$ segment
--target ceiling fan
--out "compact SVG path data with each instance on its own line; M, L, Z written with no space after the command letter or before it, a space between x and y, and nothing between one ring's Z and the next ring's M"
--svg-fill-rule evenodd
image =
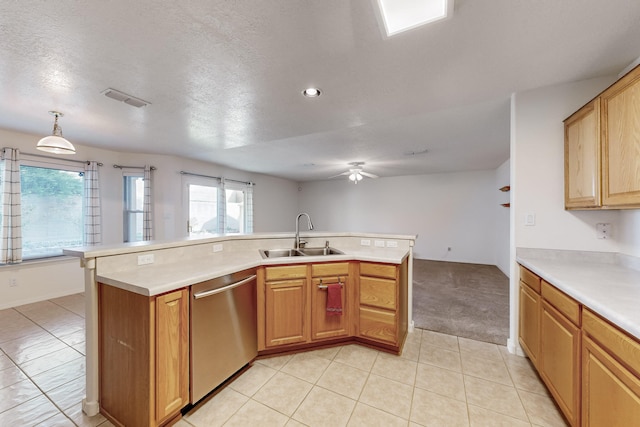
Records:
M354 182L355 185L364 178L362 177L374 178L378 178L378 176L367 172L364 172L362 167L366 162L352 162L348 164L353 167L349 169L349 170L339 174L329 177L329 179L334 178L340 176L348 176L350 181Z

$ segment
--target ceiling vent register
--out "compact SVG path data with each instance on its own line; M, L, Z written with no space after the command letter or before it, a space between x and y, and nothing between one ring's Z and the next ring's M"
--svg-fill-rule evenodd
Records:
M108 88L102 92L106 97L119 101L138 108L146 106L150 104L150 102L145 101L141 99L127 94L112 88Z

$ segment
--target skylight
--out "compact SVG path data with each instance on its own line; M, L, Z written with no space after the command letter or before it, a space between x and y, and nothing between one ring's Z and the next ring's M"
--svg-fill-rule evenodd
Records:
M454 0L378 0L387 36L392 36L401 32L409 30L425 24L450 17L453 12L453 6Z

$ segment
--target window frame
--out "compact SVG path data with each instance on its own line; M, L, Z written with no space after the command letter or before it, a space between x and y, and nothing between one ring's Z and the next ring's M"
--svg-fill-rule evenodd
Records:
M67 161L63 159L54 159L42 158L39 156L22 153L20 161L20 167L28 167L58 170L68 172L77 172L82 178L82 188L81 219L82 223L81 244L73 247L79 247L85 244L84 227L86 211L86 199L84 178L85 174L84 166L75 161ZM23 261L29 261L44 260L64 256L62 249L69 246L67 245L59 247L60 252L55 254L30 256L25 253L25 244L24 223L21 224L22 232L22 257ZM21 217L25 215L22 209L24 205L24 198L22 180L22 172L21 175Z
M129 231L131 227L130 218L129 220L131 214L139 214L144 215L144 208L139 210L137 209L129 209L130 205L129 202L131 199L130 195L131 191L131 187L127 182L136 182L129 178L138 178L144 180L144 172L139 172L123 171L122 174L123 192L123 196L122 200L123 204L123 242L126 243L138 242L143 240L143 238L131 240Z
M216 188L216 196L215 200L216 206L216 234L221 232L218 228L219 221L217 220L219 196L219 191L221 190L220 179L212 177L199 176L193 175L183 175L182 183L183 199L183 207L182 214L183 220L182 224L185 224L186 228L186 237L196 237L200 234L191 231L190 204L190 195L189 186L192 185L204 186Z

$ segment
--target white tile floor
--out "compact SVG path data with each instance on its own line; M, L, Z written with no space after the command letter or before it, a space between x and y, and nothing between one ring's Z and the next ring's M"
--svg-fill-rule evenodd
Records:
M220 392L188 413L177 425L181 427L242 426L551 426L566 426L565 422L527 359L509 354L505 347L426 331L419 330L409 335L402 357L398 357L357 345L349 345L260 360ZM90 418L82 415L81 402L84 395L84 296L77 294L0 311L0 426L113 426L101 416Z

